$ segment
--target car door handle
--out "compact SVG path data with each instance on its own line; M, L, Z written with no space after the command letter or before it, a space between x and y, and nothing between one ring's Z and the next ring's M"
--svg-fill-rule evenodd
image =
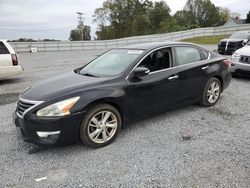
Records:
M202 70L205 70L210 67L208 66L204 66L206 67L202 67Z
M167 79L171 81L172 81L179 78L179 76L177 75L173 76L171 76Z

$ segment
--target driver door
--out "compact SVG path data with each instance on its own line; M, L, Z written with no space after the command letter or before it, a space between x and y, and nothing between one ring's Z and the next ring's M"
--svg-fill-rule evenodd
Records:
M148 68L151 72L147 75L142 77L137 77L133 76L133 72L126 81L127 86L126 91L127 96L127 100L130 112L135 116L135 118L156 112L168 107L178 101L180 95L179 88L179 82L178 67L174 67L172 50L170 47L156 50L147 55L141 62L138 66L142 66Z

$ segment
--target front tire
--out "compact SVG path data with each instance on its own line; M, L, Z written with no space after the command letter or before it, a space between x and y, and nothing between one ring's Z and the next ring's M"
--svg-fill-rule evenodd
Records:
M80 126L80 138L84 145L89 146L87 147L98 148L103 147L109 144L114 141L121 129L122 119L121 121L121 116L118 110L114 107L108 104L101 104L93 107L88 111L83 120Z
M218 101L219 100L222 89L221 88L221 82L216 78L211 78L207 83L203 92L203 95L200 103L204 106L206 107L210 107L215 105Z

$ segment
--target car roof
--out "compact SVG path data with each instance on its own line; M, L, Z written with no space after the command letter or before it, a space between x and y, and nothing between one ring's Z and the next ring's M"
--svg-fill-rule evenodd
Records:
M12 46L8 43L6 39L0 39L0 43L1 41L9 51L10 53L11 54L15 54L15 51Z
M178 45L191 45L199 47L203 48L202 47L192 43L180 42L175 42L169 41L171 42L159 42L143 43L139 43L127 45L119 47L117 48L120 49L137 49L148 50L164 46L180 44Z

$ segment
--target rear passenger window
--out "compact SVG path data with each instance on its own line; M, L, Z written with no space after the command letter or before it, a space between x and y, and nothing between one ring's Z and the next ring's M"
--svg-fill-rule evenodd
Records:
M4 46L3 42L0 42L0 54L9 54L9 52L5 45Z
M200 53L198 49L191 47L176 47L176 54L178 59L179 65L182 65L190 63L195 62L202 60L201 54Z

